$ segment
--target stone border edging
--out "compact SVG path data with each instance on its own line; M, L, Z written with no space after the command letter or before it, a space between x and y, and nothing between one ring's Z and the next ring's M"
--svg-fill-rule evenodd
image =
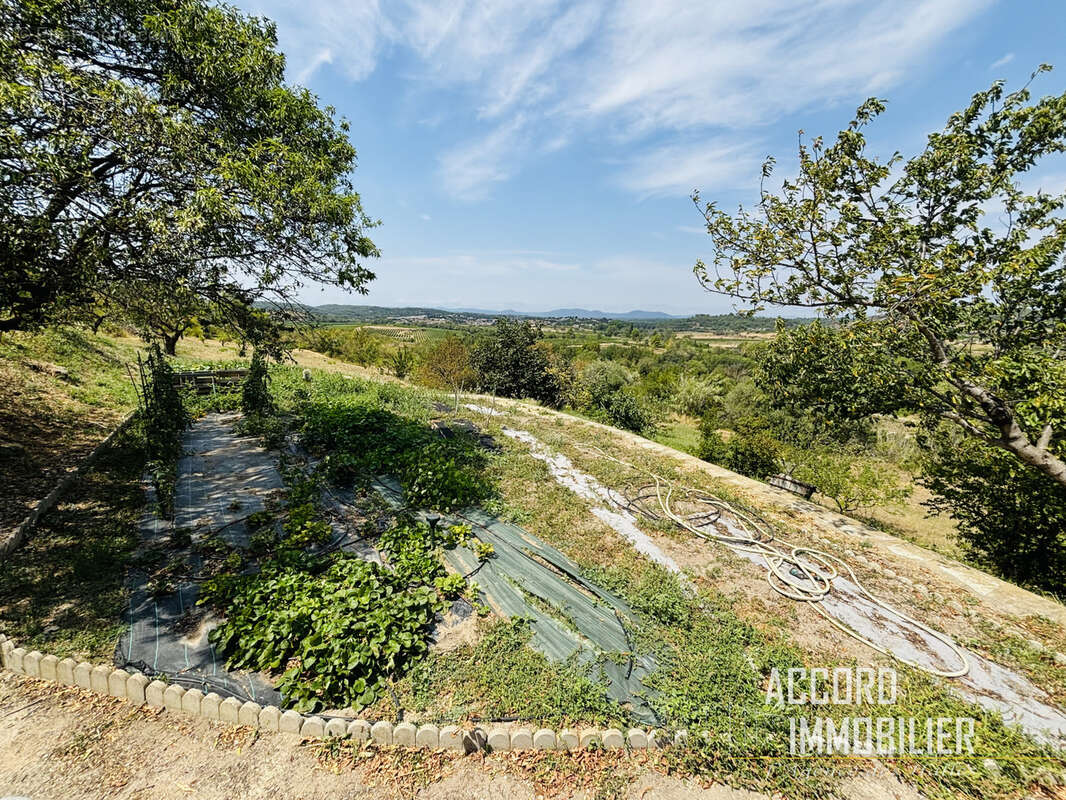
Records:
M137 414L137 408L126 415L104 440L98 443L85 459L76 466L74 470L67 472L47 496L41 500L6 539L0 540L0 560L5 557L22 544L28 533L35 528L40 518L54 507L79 476L95 463L102 453L121 431L127 427Z
M16 647L14 640L0 634L0 661L3 669L14 674L76 687L129 702L233 724L316 739L349 738L360 744L370 742L379 745L451 750L464 753L488 751L570 750L598 747L610 750L660 748L686 742L688 734L682 730L672 736L661 730L598 728L531 729L523 726L482 728L402 722L376 721L304 714L230 697L223 699L219 694L153 680L138 672L64 658Z

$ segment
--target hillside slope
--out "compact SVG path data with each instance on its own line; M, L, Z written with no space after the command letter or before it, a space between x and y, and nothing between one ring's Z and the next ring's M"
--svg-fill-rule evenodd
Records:
M34 504L48 493L64 472L78 464L136 403L136 395L126 367L136 361L136 349L130 344L74 328L62 327L35 333L8 333L0 341L0 469L5 477L0 486L0 536L23 519Z

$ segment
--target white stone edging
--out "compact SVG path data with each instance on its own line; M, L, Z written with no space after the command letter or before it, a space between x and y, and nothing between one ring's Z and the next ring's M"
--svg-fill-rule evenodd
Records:
M128 702L228 723L299 736L303 738L338 739L348 738L358 743L374 742L378 745L451 750L466 753L489 751L568 750L593 748L628 749L661 748L685 742L688 733L679 730L673 737L660 730L628 729L565 728L558 731L546 728L534 730L521 725L509 728L503 726L466 728L456 725L414 724L409 722L371 721L336 717L327 718L236 699L151 679L138 672L48 655L18 647L12 639L0 634L0 661L3 669L15 674L53 682L115 697Z

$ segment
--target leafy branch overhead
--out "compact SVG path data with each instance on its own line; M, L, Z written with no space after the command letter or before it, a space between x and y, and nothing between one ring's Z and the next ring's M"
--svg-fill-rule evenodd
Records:
M372 226L348 177L357 161L346 127L307 90L284 85L284 65L272 23L203 1L30 0L6 6L0 22L0 177L0 330L18 329L49 321L58 310L92 302L96 296L130 284L148 283L186 292L231 317L248 317L255 300L292 310L293 291L309 279L363 292L373 275L364 263L378 251L365 232Z
M1022 189L1026 173L1066 147L1066 93L1032 102L1028 85L1010 95L996 82L931 136L922 152L906 161L898 152L885 162L868 155L864 130L886 107L879 99L868 100L830 146L818 138L799 147L799 174L775 193L764 188L774 169L774 159L765 162L758 206L729 214L694 195L715 249L711 266L698 261L694 271L706 289L738 299L752 313L771 305L815 308L839 321L839 326L815 325L781 332L764 365L764 385L774 387L778 401L804 405L852 419L872 413L918 413L956 425L969 436L1004 449L1025 464L1066 486L1066 272L1062 263L1066 244L1065 195Z

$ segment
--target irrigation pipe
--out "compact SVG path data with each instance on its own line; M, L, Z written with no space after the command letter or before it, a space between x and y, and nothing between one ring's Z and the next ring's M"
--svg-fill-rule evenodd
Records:
M773 590L791 600L808 603L829 622L843 632L874 650L912 667L942 678L959 678L970 671L970 662L964 650L948 636L915 619L867 590L850 565L837 556L818 549L796 545L777 536L767 523L758 521L754 516L726 501L690 487L681 486L653 472L617 458L594 446L588 446L603 458L650 477L654 481L656 499L664 515L680 527L705 540L722 544L736 552L751 554L762 558L766 567L766 580ZM949 648L959 660L961 666L951 670L936 669L902 657L879 645L829 614L820 602L832 592L834 580L842 574L835 565L841 566L862 595L875 606L917 628ZM676 512L670 503L676 489L695 495L699 501L733 517L741 531L718 532L716 525L713 532L696 527ZM789 576L801 579L807 585L797 585Z

